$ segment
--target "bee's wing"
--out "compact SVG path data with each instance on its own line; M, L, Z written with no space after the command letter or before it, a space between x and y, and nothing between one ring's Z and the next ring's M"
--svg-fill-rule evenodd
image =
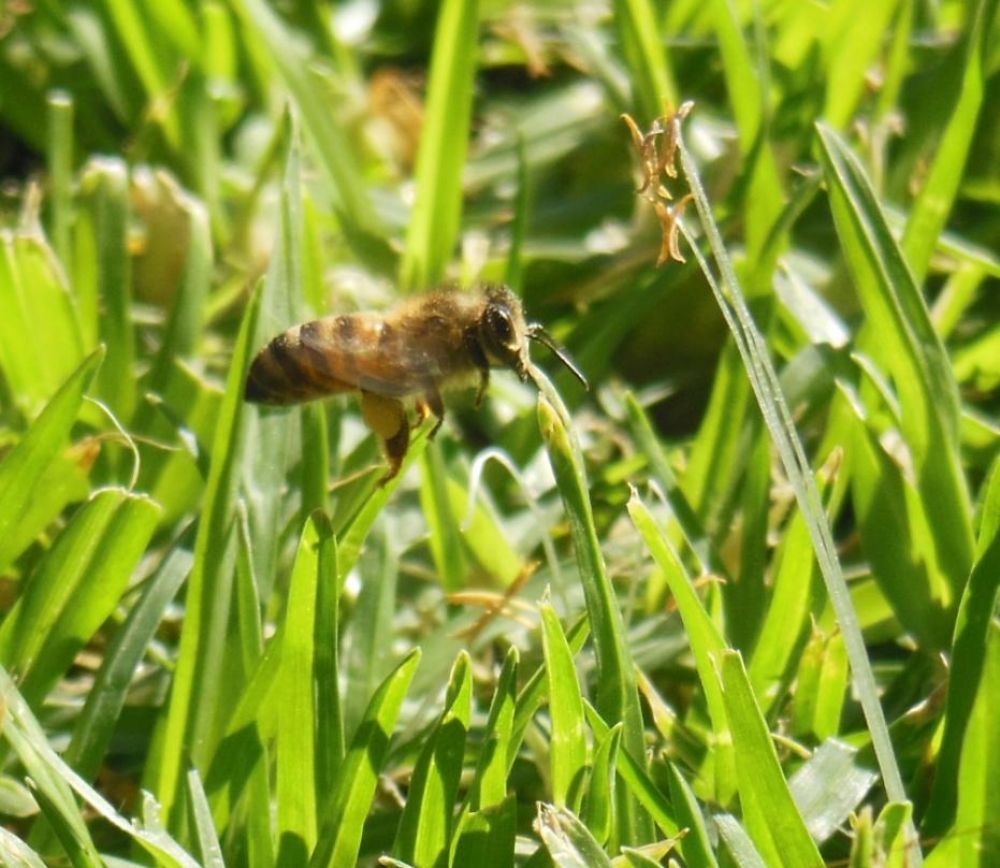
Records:
M314 367L325 379L338 381L349 387L390 397L402 397L423 391L442 377L438 356L410 332L376 315L354 314L327 318L299 327L299 342Z

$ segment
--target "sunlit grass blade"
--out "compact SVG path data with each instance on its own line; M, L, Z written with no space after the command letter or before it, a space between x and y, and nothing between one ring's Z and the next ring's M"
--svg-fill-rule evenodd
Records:
M453 513L451 500L449 496L449 481L440 446L437 441L429 443L421 456L422 480L420 498L430 537L429 542L441 584L449 594L464 589L466 575L466 569L460 529L460 522Z
M198 842L198 852L202 868L224 868L225 864L222 855L222 850L214 824L208 802L197 770L191 769L187 776L188 801L191 807L190 812L191 824Z
M53 249L67 273L72 273L71 257L72 193L72 172L74 149L73 129L74 115L74 104L72 95L66 91L55 91L50 93L47 102L47 159L51 188L48 215Z
M552 729L549 744L552 781L552 797L554 804L578 811L582 803L584 778L586 774L588 751L582 697L571 650L556 614L550 603L542 602L541 607L543 650L545 657L549 699L549 711Z
M705 866L705 868L714 868L718 864L710 843L709 835L704 816L698 805L690 785L674 764L670 763L667 770L668 774L670 798L678 825L687 832L678 845L681 854L688 864Z
M474 74L478 62L479 22L479 0L444 0L439 11L429 75L427 106L419 149L416 172L417 198L410 220L400 277L403 287L409 291L441 281L453 256L459 232L463 191L462 180L469 140Z
M83 236L89 235L94 257L93 261L81 266L94 285L77 289L86 298L93 300L92 318L82 324L87 334L96 337L107 347L107 361L97 378L98 394L120 420L130 422L136 405L136 394L131 374L135 369L136 348L131 295L131 261L128 236L131 218L129 169L123 159L92 159L82 177L77 230Z
M824 39L824 48L829 58L825 100L822 115L831 126L838 129L846 128L856 117L860 101L866 96L870 86L869 74L873 65L882 61L886 29L900 5L896 0L853 0L827 8L825 26L819 36Z
M736 789L734 757L719 672L714 661L728 646L694 589L676 553L635 491L628 502L628 512L644 540L647 547L663 573L685 625L713 726L714 755L711 765L714 772L714 796L721 803L726 805Z
M516 693L519 656L516 646L510 646L498 679L485 729L474 781L470 788L469 807L474 812L502 802L507 795L508 758L511 753L511 741L516 700Z
M179 821L178 802L189 757L204 774L221 733L218 728L229 712L220 689L224 658L237 650L227 648L235 549L233 529L239 470L246 424L243 396L245 376L253 350L251 340L256 331L260 296L255 294L247 308L234 354L212 447L211 470L195 546L195 561L188 583L185 629L182 636L156 778L157 791L172 828Z
M315 71L311 61L284 23L268 5L260 0L246 0L237 7L240 18L268 48L268 52L295 101L303 119L304 125L316 147L323 166L331 179L339 218L347 231L349 240L364 238L381 239L384 234L362 181L364 176L345 127L337 121L336 113L331 111L329 95ZM385 271L384 251L375 251L375 257L367 256L371 266L380 271ZM355 247L362 259L373 251L362 244Z
M631 73L633 106L619 106L620 111L632 111L645 118L653 118L664 114L667 106L677 107L680 101L657 19L657 11L649 0L617 0L614 4L614 16L624 56Z
M68 831L85 849L87 863L97 866L105 864L98 856L74 797L74 793L101 817L122 833L133 839L157 860L157 864L179 868L197 868L197 863L165 832L144 822L126 820L100 795L71 769L51 747L41 726L17 690L5 669L0 666L0 698L6 711L6 720L1 734L9 742L36 786L36 796L42 792L50 807L58 812Z
M653 781L645 767L644 758L635 758L625 749L619 746L617 754L617 772L628 788L650 817L665 835L672 837L680 833L682 827L678 824L673 807ZM589 704L585 704L587 719L596 739L601 740L608 738L611 728Z
M970 499L961 466L958 437L959 399L948 356L930 321L928 311L870 185L856 157L832 131L820 125L819 136L833 214L844 253L865 311L870 350L897 388L902 410L900 426L913 463L913 472L934 538L934 564L950 587L952 599L942 601L951 612L967 578L973 555Z
M65 275L56 260L52 250L33 226L20 232L0 231L0 337L0 366L19 410L26 415L34 415L45 401L52 395L83 361L85 351L96 349L96 340L85 342L76 305L68 292Z
M319 719L317 701L321 686L333 678L335 690L336 672L318 672L318 657L323 654L316 641L325 634L336 640L336 630L320 626L330 615L319 606L325 584L337 590L336 560L320 554L336 545L328 519L320 512L309 519L302 534L292 573L287 612L280 638L281 671L277 683L278 721L277 743L278 861L288 860L288 864L303 864L316 843L322 790L318 787L320 763L319 733L334 722ZM334 571L324 575L320 569L321 563Z
M39 531L54 518L60 502L50 500L41 484L48 469L67 444L70 432L82 405L83 397L104 357L104 350L97 350L85 360L52 398L21 440L0 462L0 569L4 569L34 537L33 533L28 539L18 532L19 526L31 512L30 505L33 500L40 499L50 504L52 509L42 511L32 524L34 531Z
M615 593L608 576L593 516L589 492L579 447L565 421L569 416L560 398L544 375L536 371L535 376L541 390L538 405L539 424L570 526L594 643L597 665L596 707L599 713L611 724L624 722L623 745L636 758L644 756L643 724L633 664L626 640L624 623ZM648 843L651 839L651 826L647 817L624 790L618 806L618 815L622 840L627 843Z
M299 420L294 410L256 407L247 413L245 455L241 471L241 488L245 492L255 574L263 599L268 597L275 583L282 526L282 499L279 495L284 486L287 464L292 458L293 433L298 427ZM281 332L303 319L302 282L302 253L303 215L298 136L293 118L286 114L284 126L287 150L281 188L279 234L260 293L260 313L251 340L253 351L259 350L276 334Z
M153 532L158 516L158 506L146 497L131 495L121 490L106 489L99 492L80 509L41 562L26 589L0 628L0 658L6 667L18 673L22 693L31 703L39 703L72 663L76 654L113 612Z
M770 865L786 864L800 866L823 866L823 861L795 803L781 769L771 737L754 696L739 654L733 651L725 651L718 657L726 710L732 733L739 785L740 801L746 826L758 849Z
M764 22L754 22L757 26L746 29L738 18L739 8L725 0L715 0L712 4L713 19L743 158L748 163L743 172L748 177L746 194L743 198L747 265L755 273L755 279L748 282L751 297L767 293L779 248L770 234L781 218L785 196L778 173L777 163L770 142L771 86L766 47L746 37L749 32L759 41L765 38ZM751 14L762 17L763 11L755 8Z
M614 826L614 811L617 782L617 760L621 738L621 723L610 729L607 735L597 743L593 755L590 778L582 808L584 822L597 839L605 844L612 838ZM580 702L581 728L582 728L583 706Z
M449 683L443 713L422 748L413 770L407 802L403 810L393 850L394 855L405 862L415 865L442 865L446 863L451 841L454 806L461 777L466 737L470 723L472 706L472 675L470 657L462 651L454 663Z
M312 868L331 867L356 864L365 818L369 813L379 774L388 752L390 738L408 688L420 659L419 649L414 649L403 660L373 696L352 741L340 773L336 789L324 807L325 819L317 846L309 863Z
M539 802L535 828L541 837L554 864L563 868L612 868L612 862L601 845L590 832L586 825L574 814L565 808L554 806Z
M800 508L806 518L818 562L839 627L844 635L854 679L854 687L864 712L889 798L902 802L907 799L889 736L877 689L856 614L853 608L817 486L786 403L766 345L749 312L732 264L716 225L694 161L682 140L679 148L683 173L689 182L700 219L722 277L720 284L697 247L692 247L734 338L762 414Z
M996 723L1000 693L1000 632L994 622L990 620L985 650L981 664L981 681L964 733L962 751L955 790L957 803L954 812L954 825L932 852L926 864L935 868L951 865L990 865L1000 858L1000 796L994 783L1000 773L1000 747Z

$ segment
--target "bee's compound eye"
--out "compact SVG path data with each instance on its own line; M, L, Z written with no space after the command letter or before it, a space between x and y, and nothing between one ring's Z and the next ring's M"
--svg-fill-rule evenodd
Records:
M498 343L503 346L512 347L516 342L514 325L509 313L500 306L489 306L487 313L487 319L491 333Z

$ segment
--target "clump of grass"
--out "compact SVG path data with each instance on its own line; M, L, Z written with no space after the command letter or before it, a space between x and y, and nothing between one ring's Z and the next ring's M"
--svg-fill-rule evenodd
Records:
M796 7L745 20L728 4L492 4L384 5L369 21L304 3L285 10L254 1L216 4L0 12L0 122L9 133L0 234L0 679L5 719L1 849L20 864L341 865L690 864L992 864L1000 850L991 698L997 694L996 321L993 310L997 185L988 94L996 3L945 4L939 21L908 5ZM399 294L454 280L508 281L586 371L591 393L538 357L537 388L497 372L483 409L457 394L438 438L419 430L400 476L380 489L377 444L340 398L275 415L243 403L247 362L273 333L328 310L385 309ZM657 177L677 160L670 211ZM682 129L658 118L691 98Z

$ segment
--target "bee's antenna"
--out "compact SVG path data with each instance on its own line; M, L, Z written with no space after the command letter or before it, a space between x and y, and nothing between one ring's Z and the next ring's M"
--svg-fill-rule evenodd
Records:
M558 358L581 383L585 389L589 390L588 381L580 370L572 360L564 347L560 344L539 324L533 322L527 326L526 334L529 338L543 344Z

